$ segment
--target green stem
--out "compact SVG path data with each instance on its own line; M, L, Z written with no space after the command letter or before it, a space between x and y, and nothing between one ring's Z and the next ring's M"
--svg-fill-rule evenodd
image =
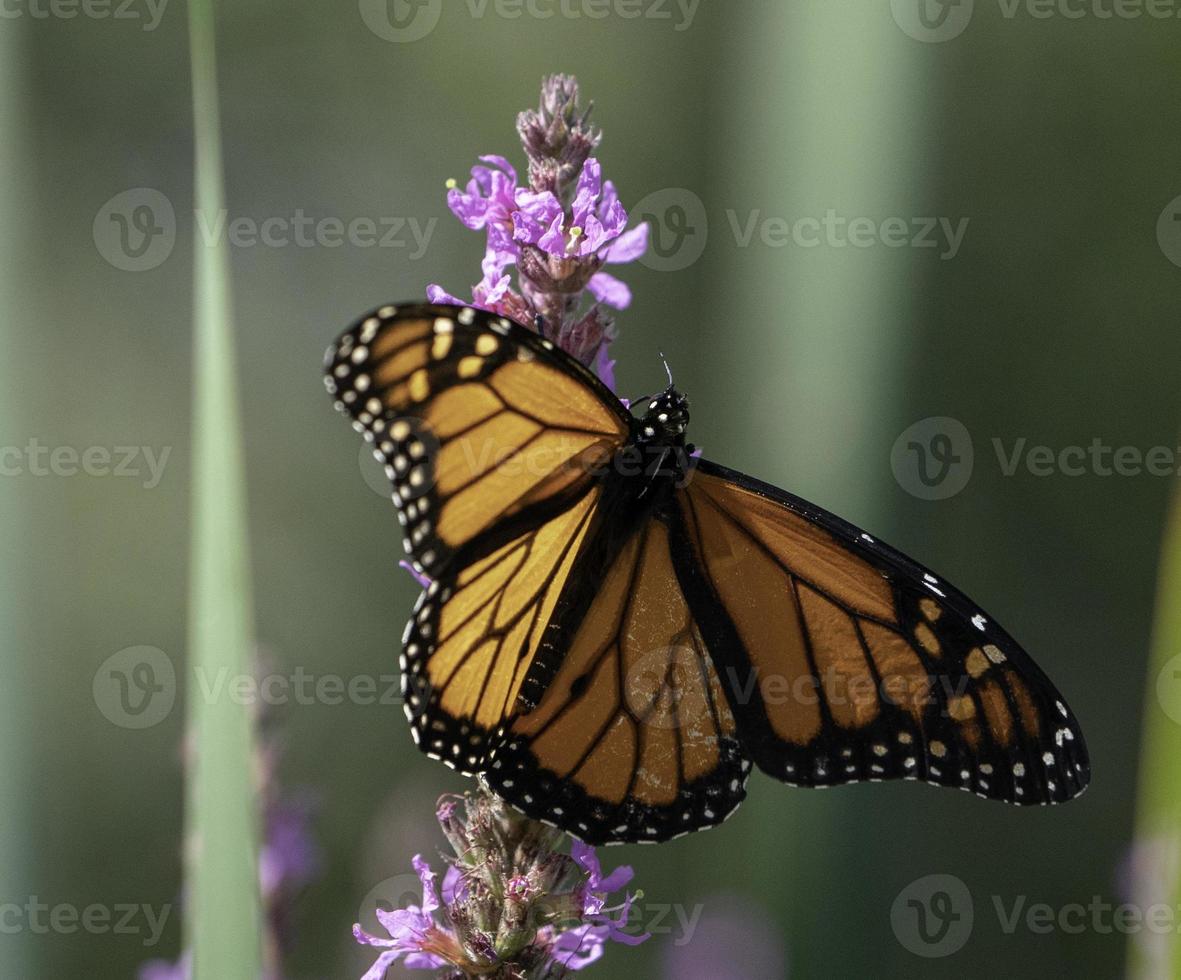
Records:
M1148 872L1160 878L1150 882L1138 882L1136 901L1148 904L1163 902L1175 908L1181 900L1178 856L1181 852L1181 719L1181 685L1175 673L1181 668L1181 490L1175 490L1162 547L1152 645L1146 686L1135 842L1141 847L1151 847L1157 856ZM1181 975L1181 943L1175 930L1165 935L1147 935L1131 938L1128 948L1128 977L1134 979Z
M251 669L253 632L246 523L246 499L235 362L229 264L225 243L206 244L194 234L194 371L192 522L188 646L190 667L188 720L193 740L187 800L189 880L187 938L198 980L257 980L261 972L261 915L257 865L257 818L252 780L252 721L248 708L227 697L204 697L214 678L246 675ZM214 19L211 0L189 0L195 141L195 208L211 225L224 208L215 54Z

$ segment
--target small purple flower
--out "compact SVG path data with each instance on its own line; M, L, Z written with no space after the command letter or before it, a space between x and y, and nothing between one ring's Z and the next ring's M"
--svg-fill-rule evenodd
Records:
M571 855L574 860L587 874L587 879L581 886L579 891L584 913L588 915L598 914L603 909L605 895L626 886L634 876L633 870L628 866L620 866L604 879L602 875L601 864L593 846L576 840L572 842Z
M485 155L479 158L484 163L492 166L477 165L471 169L471 178L464 191L454 187L449 189L447 197L448 206L469 229L480 230L490 225L511 226L511 213L516 208L515 197L517 190L517 172L503 156Z
M441 906L434 885L435 874L421 855L415 855L412 862L423 888L422 904L390 912L380 908L376 910L376 917L391 936L387 939L371 935L358 924L354 924L353 933L359 943L385 948L373 966L361 980L382 980L390 966L402 957L406 966L413 969L433 969L446 965L447 960L436 951L455 941L434 921L433 914Z

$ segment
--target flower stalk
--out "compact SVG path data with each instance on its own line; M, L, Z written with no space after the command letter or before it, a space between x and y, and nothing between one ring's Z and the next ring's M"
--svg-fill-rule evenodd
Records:
M434 971L447 980L553 980L600 960L609 941L634 946L649 937L627 928L637 894L626 894L612 906L609 896L626 888L634 872L623 866L604 876L594 848L574 840L566 853L562 831L523 816L493 794L481 779L475 791L439 800L436 817L452 852L440 886L429 863L417 854L412 863L422 885L422 903L395 910L377 909L377 919L389 936L377 936L355 924L355 939L382 951L363 980L381 980L392 963ZM594 155L602 137L579 102L579 86L572 76L554 75L543 80L539 107L518 114L517 129L527 160L527 184L521 187L516 169L503 156L483 155L464 188L449 180L447 204L465 226L486 233L481 280L472 287L472 304L536 330L596 372L613 389L613 363L608 356L616 325L608 310L628 307L631 290L603 267L637 259L648 247L648 225L627 229L628 215ZM426 289L431 302L468 305L434 283Z

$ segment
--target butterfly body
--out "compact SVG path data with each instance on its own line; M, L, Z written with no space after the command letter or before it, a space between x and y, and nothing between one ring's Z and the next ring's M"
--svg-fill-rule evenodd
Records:
M358 321L327 353L327 386L387 467L409 557L430 580L403 635L403 692L412 734L423 751L468 774L478 774L518 808L593 843L660 841L721 822L741 801L753 765L791 785L816 786L896 778L921 780L1015 803L1055 803L1079 794L1090 777L1080 728L1054 687L1014 640L968 598L922 566L817 506L697 456L686 440L689 401L670 384L637 417L584 367L527 328L470 308L414 305L379 309Z

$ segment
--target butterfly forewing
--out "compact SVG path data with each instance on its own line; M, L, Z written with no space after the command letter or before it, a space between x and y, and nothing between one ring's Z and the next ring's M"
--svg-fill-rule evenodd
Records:
M1080 728L1059 694L1023 650L987 615L946 582L854 527L804 501L703 460L678 498L685 538L687 587L738 717L744 748L764 772L795 785L827 785L890 778L921 779L1020 804L1059 802L1079 794L1090 777Z
M339 408L353 418L354 426L372 443L391 480L407 552L420 570L434 577L460 551L487 550L507 527L528 527L535 511L562 509L585 492L598 468L623 444L629 433L629 419L618 400L590 373L538 335L503 318L469 308L439 305L380 308L357 322L327 353L326 382Z

